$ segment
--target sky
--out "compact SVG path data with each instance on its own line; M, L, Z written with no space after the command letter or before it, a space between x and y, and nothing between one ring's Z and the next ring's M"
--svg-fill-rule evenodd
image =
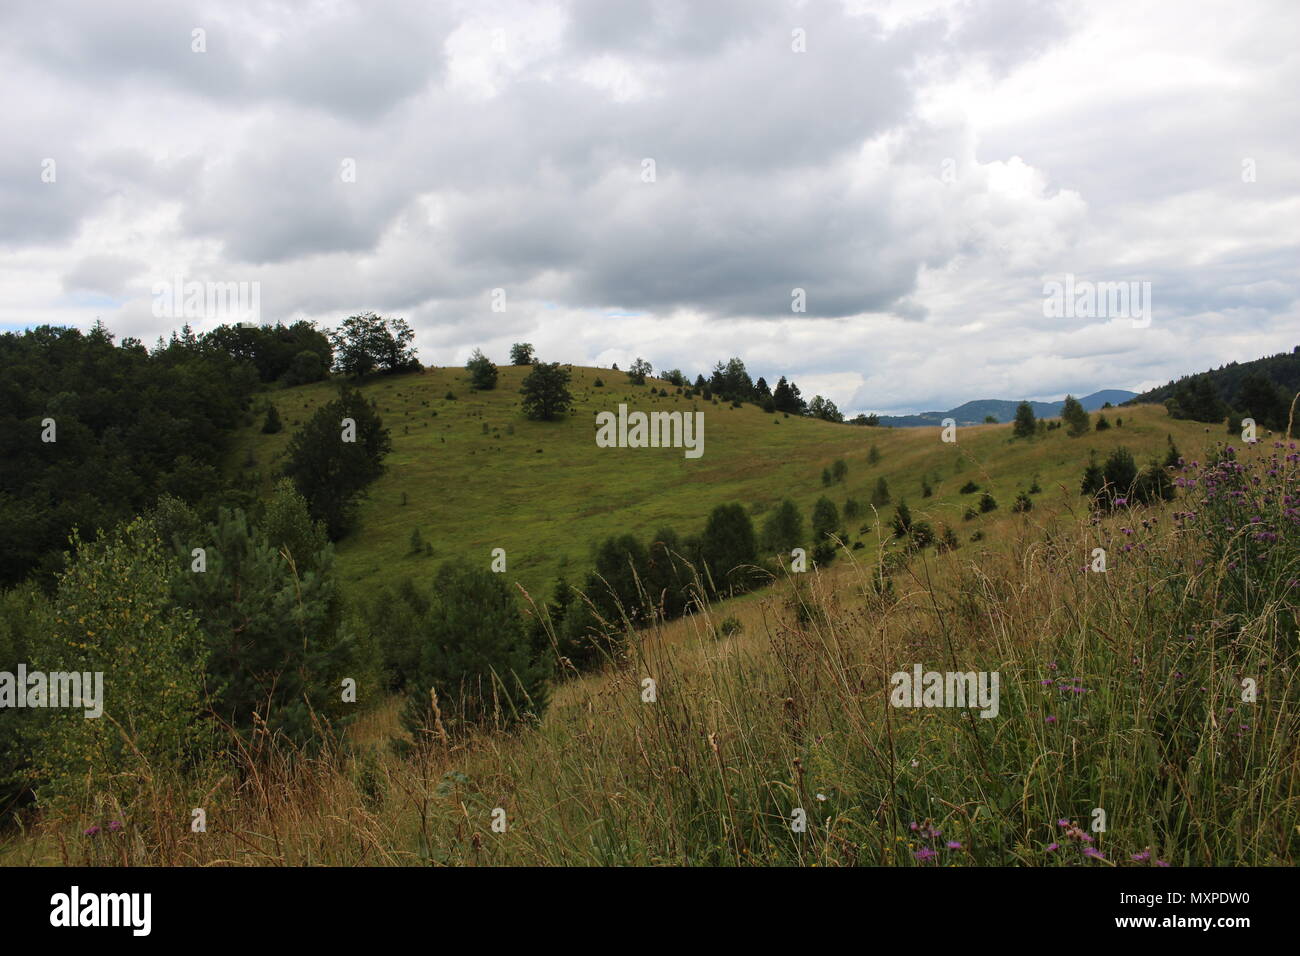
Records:
M425 365L461 365L476 347L505 364L512 342L532 342L541 360L623 367L637 357L693 376L734 355L772 383L782 373L849 413L942 410L978 398L1053 400L1106 388L1144 389L1190 372L1292 349L1300 339L1300 5L1291 0L1141 2L660 0L543 2L66 2L0 4L0 328L103 323L149 344L187 320L199 332L233 316L211 307L189 316L165 304L176 285L246 283L261 322L312 320L327 328L366 310L409 321ZM1054 311L1047 301L1068 275L1071 290L1131 289L1129 310L1113 297Z

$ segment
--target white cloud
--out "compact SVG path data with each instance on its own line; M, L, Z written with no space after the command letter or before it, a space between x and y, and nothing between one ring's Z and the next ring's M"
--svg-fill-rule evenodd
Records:
M261 282L264 319L311 317L327 325L369 308L410 318L426 363L452 364L480 345L500 357L520 338L567 362L624 362L638 356L695 374L734 354L771 381L783 373L852 412L942 409L971 398L1039 396L1155 384L1187 371L1291 348L1300 332L1300 261L1294 227L1299 209L1297 6L1283 0L1234 8L1198 3L903 2L838 4L827 2L462 3L432 15L422 3L376 9L342 0L301 8L249 0L210 11L200 4L120 4L102 12L56 2L0 13L0 52L11 87L0 108L8 142L0 161L0 325L95 322L148 340L169 330L150 310L151 283L171 276ZM1102 320L1049 320L1042 315L1043 279L1068 272L1095 281L1150 280L1156 309L1150 329ZM509 312L490 313L487 295L507 288ZM808 313L790 313L791 288L806 289ZM190 51L192 27L207 29L208 53ZM41 161L56 158L58 182L41 183ZM656 160L657 182L641 182L643 158ZM805 30L807 53L791 50L792 29ZM343 160L356 160L356 182L341 180Z

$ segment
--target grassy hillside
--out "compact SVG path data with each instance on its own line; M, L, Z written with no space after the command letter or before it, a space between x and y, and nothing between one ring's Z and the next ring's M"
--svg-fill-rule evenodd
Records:
M754 510L789 495L806 508L822 493L865 500L881 474L920 518L959 529L961 547L874 560L888 517L870 514L834 563L679 619L642 627L603 669L557 684L551 706L535 726L480 726L460 737L431 728L413 748L398 721L399 700L374 695L341 740L325 735L322 750L298 754L281 739L260 733L229 751L237 772L219 761L195 776L149 775L137 802L45 816L0 846L0 862L176 865L449 864L1162 865L1293 864L1300 852L1300 696L1295 595L1300 588L1296 446L1270 440L1232 452L1217 428L1170 420L1160 408L1122 408L1124 426L1074 439L1058 429L1028 441L1010 439L1010 426L966 427L952 446L934 430L875 430L706 405L705 457L690 462L676 449L596 449L593 414L625 401L644 409L689 404L625 385L608 370L575 369L578 410L564 423L527 423L514 403L519 370L504 370L499 390L471 396L458 370L437 370L367 385L393 430L395 452L339 562L351 588L432 571L433 561L404 554L411 526L418 523L442 556L487 561L490 547L506 547L525 586L537 588L566 560L583 565L589 540L626 529L645 535L664 523L694 531L718 501L739 500ZM1077 492L1083 462L1123 443L1143 462L1164 452L1169 433L1187 457L1177 501L1094 513ZM1000 710L988 720L963 707L890 707L891 675L916 668L1000 674ZM289 428L332 394L327 386L271 393ZM237 468L251 450L265 481L288 439L247 430ZM977 496L958 492L970 480L993 492L1001 507L968 522L961 515ZM210 832L198 835L172 825L194 806L208 807ZM824 490L820 471L841 456L850 464L846 482ZM126 818L131 839L97 836L89 824ZM1013 498L1038 476L1032 511L1012 513ZM1106 573L1088 570L1096 547L1108 552ZM937 491L920 497L922 473Z
M1091 450L1103 458L1114 445L1127 445L1141 463L1164 454L1167 433L1184 449L1206 437L1204 425L1170 420L1161 407L1126 408L1119 412L1124 426L1074 439L1058 429L1032 441L1011 441L1009 425L961 427L956 445L941 442L939 428L890 429L849 426L684 398L663 380L632 387L621 371L573 367L574 412L560 422L530 422L521 413L518 390L527 369L503 366L496 390L471 393L464 369L440 369L367 383L362 390L376 402L394 440L387 470L360 511L359 529L339 546L339 569L349 587L364 588L403 576L428 575L441 559L489 562L492 548L506 548L509 576L535 594L566 567L572 584L586 568L590 545L605 536L629 531L643 538L668 525L683 534L699 531L713 506L736 500L747 507L760 527L765 510L787 496L797 501L807 518L816 499L825 493L841 508L850 496L862 504L865 516L849 524L852 537L871 549L874 537L857 531L872 520L869 502L878 477L885 477L895 502L905 497L916 517L953 526L965 540L976 526L1006 521L1016 494L1037 478L1045 496L1077 503L1079 477ZM680 449L596 448L594 415L624 402L639 410L704 410L704 455L689 461ZM279 468L293 429L335 394L334 386L323 383L269 393L286 426L280 434L260 434L261 417L241 434L229 467L257 474L265 484ZM993 493L1001 508L975 522L963 522L962 514L979 496L958 493L968 480ZM820 473L840 457L849 464L846 480L823 489ZM433 546L432 558L408 553L413 527ZM881 455L876 466L867 461L873 444ZM935 493L922 499L923 474Z
M1098 516L1080 507L1072 489L1043 492L1043 507L989 521L984 540L941 555L929 548L898 569L885 590L863 551L849 551L826 569L637 633L626 655L603 670L561 684L540 725L507 732L484 727L464 739L436 735L406 756L387 746L401 733L395 700L372 709L349 731L350 746L296 759L262 734L240 756L240 774L216 773L210 782L152 779L146 801L130 809L130 841L83 834L87 820L49 820L0 849L4 863L342 865L1022 865L1041 866L1294 865L1300 850L1300 669L1297 665L1297 518L1288 506L1300 461L1293 442L1226 451L1220 438L1183 432L1190 458L1179 501ZM1000 711L987 721L965 708L908 709L889 706L890 674L913 667L1000 673ZM1031 446L1009 445L993 428L967 444L986 453L985 466L1061 468L1081 451L1059 432ZM174 821L198 801L209 808L209 833L177 832ZM896 438L890 450L900 457L951 453ZM1132 433L1163 441L1162 420L1152 415ZM1086 568L1096 546L1110 553L1106 574ZM656 680L656 700L642 696L646 677ZM806 813L806 831L790 826L796 810ZM724 617L740 623L721 638ZM491 828L502 812L508 829Z

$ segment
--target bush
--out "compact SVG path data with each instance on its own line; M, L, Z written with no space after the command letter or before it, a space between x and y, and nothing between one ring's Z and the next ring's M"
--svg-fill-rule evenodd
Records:
M519 721L540 718L547 704L547 670L534 651L524 621L503 578L484 567L449 562L438 568L429 597L429 612L423 621L420 655L414 676L407 683L407 697L402 716L403 725L419 740L428 739L440 723L452 735L473 725L507 726ZM438 713L433 709L431 690L437 695Z
M787 498L769 515L764 524L761 539L764 550L771 552L789 553L792 549L800 545L803 539L803 519L797 506L792 500Z
M1080 493L1093 499L1101 492L1105 484L1105 475L1102 467L1098 465L1095 459L1095 455L1090 455L1089 463L1086 467L1081 482Z
M907 536L912 526L912 518L908 507L905 501L901 500L896 507L891 523L894 537L899 538Z
M833 535L838 534L841 526L838 510L832 501L823 495L815 504L812 514L812 531L815 544L822 544Z
M16 675L19 663L30 665L36 655L32 652L43 640L41 636L48 629L46 601L33 582L0 593L0 671ZM6 823L10 814L31 800L31 745L42 711L23 707L6 714L0 722L0 824Z
M1013 512L1018 513L1024 513L1032 510L1033 504L1032 500L1026 492L1022 491L1017 494L1016 499L1013 505Z
M938 549L941 553L955 550L960 547L959 540L955 532L951 527L944 525L941 534Z
M734 616L727 616L717 627L717 637L730 637L743 632L743 626L739 620Z
M882 475L878 480L873 491L871 498L871 504L877 508L883 507L890 503L891 497L889 488L885 479Z
M306 384L320 380L326 377L327 371L326 363L319 352L310 350L303 350L296 354L284 378L286 384L292 386Z
M169 582L176 568L153 527L146 519L138 519L93 543L84 543L74 531L69 568L61 575L51 605L49 631L32 650L31 670L103 672L102 717L87 720L81 709L54 708L41 714L35 758L42 802L60 803L86 796L87 785L126 806L136 801L149 780L185 769L201 752L198 719L203 709L206 656L197 619L174 603Z
M742 505L738 504L717 505L710 514L700 541L700 555L715 587L721 592L725 586L728 591L744 590L753 584L753 567L757 559L757 543L751 519Z
M1138 474L1138 470L1132 454L1124 446L1115 449L1107 459L1102 469L1107 492L1110 498L1127 498L1133 490Z
M932 526L928 522L921 520L913 521L908 531L908 539L912 548L920 550L934 543L936 539Z
M300 745L314 736L316 719L342 719L347 711L338 688L355 661L353 643L340 626L343 599L333 572L333 550L322 527L309 521L306 503L287 483L280 484L260 528L240 509L221 509L199 538L206 552L206 570L200 574L191 570L192 541L177 541L176 572L171 580L176 604L193 614L206 645L212 709L223 721L243 730L259 726L283 732Z
M1091 421L1090 416L1080 403L1072 395L1067 395L1063 402L1061 414L1061 420L1067 428L1068 434L1072 437L1078 437L1090 431Z
M466 369L470 374L471 388L479 390L493 390L496 386L499 373L497 367L479 349L475 349L473 354L466 364Z
M995 510L998 506L996 501L992 495L986 491L981 496L979 503L979 509L981 513L986 513Z
M261 429L262 433L267 434L274 434L280 432L283 428L277 407L273 404L268 404L263 425Z
M385 690L396 692L404 690L418 675L425 623L431 611L432 596L419 589L409 578L403 578L395 587L384 585L371 592L359 595L354 611L356 629L370 636L382 667L382 680Z
M960 494L971 494L980 490L980 486L973 481L967 481L960 489Z

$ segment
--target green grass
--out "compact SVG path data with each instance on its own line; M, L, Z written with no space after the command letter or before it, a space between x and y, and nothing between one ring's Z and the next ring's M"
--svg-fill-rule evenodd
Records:
M600 671L559 683L539 725L426 740L404 756L388 745L402 736L396 699L379 700L321 754L297 755L262 734L239 757L237 775L217 767L204 779L152 779L122 838L82 835L104 808L45 819L0 847L2 863L342 865L1030 865L1035 866L1294 865L1300 845L1300 688L1294 592L1300 575L1300 532L1286 509L1300 463L1278 465L1270 442L1241 454L1248 472L1224 482L1247 493L1227 495L1205 480L1170 503L1095 518L1076 491L1087 453L1126 444L1141 463L1163 452L1170 431L1187 458L1204 461L1222 429L1170 421L1159 408L1123 409L1124 428L1073 439L1060 430L1030 441L1011 441L1009 425L964 428L956 446L940 443L938 429L868 430L708 406L705 459L683 464L679 450L595 450L591 414L634 394L640 407L668 401L620 384L604 402L579 385L579 412L555 426L521 421L504 371L505 389L471 398L453 371L370 385L394 429L394 460L341 554L353 587L429 566L404 554L412 510L422 509L441 555L487 558L489 547L535 548L540 560L514 572L544 580L564 554L581 561L587 539L626 529L645 533L665 522L690 531L717 501L772 502L789 495L806 508L823 492L820 471L840 456L850 462L848 481L830 493L865 500L880 473L921 518L959 528L963 546L944 555L929 549L893 566L892 587L881 593L872 533L829 566L632 634L627 652ZM927 670L996 671L1001 675L1000 715L987 721L961 709L912 710L889 707L889 675L917 664ZM319 386L274 394L288 423L331 395ZM199 801L216 808L222 825L198 836L172 824ZM998 497L999 510L966 523L959 515L979 497L957 492L971 479ZM447 443L401 424L435 406ZM1037 474L1042 490L1029 514L1011 513L1012 499ZM246 434L265 466L287 438ZM1106 574L1085 570L1094 547L1108 550ZM480 413L515 436L482 437ZM642 701L643 678L657 681L658 701ZM1258 683L1258 701L1243 700L1241 678ZM793 810L807 811L807 832L791 830ZM923 469L937 492L927 500L918 493ZM498 807L510 821L505 834L490 828ZM1260 543L1260 527L1278 530L1276 544ZM874 469L865 460L873 441L883 457ZM1106 813L1106 830L1090 831L1098 808ZM585 494L565 484L580 475L590 484ZM455 387L464 405L435 399Z
M358 529L338 545L338 568L349 588L369 589L405 576L420 577L445 559L489 562L492 548L506 548L509 576L535 595L546 592L561 569L578 584L593 542L628 531L645 539L666 525L685 535L699 531L713 506L734 501L745 505L760 528L766 510L788 496L797 502L808 522L815 500L826 493L841 510L850 496L861 503L865 514L847 524L852 543L860 526L874 521L869 504L878 477L886 477L894 503L905 497L915 518L952 526L965 541L974 529L1008 521L1017 491L1027 490L1036 474L1043 492L1034 499L1077 504L1079 477L1092 449L1103 459L1113 446L1127 445L1141 464L1164 453L1167 432L1183 449L1202 445L1207 426L1172 420L1157 406L1108 410L1108 418L1123 417L1124 427L1071 439L1062 429L1031 440L1011 440L1009 424L961 427L956 444L942 443L939 428L885 429L842 425L683 397L661 379L633 387L621 371L573 367L574 410L560 422L532 422L523 416L517 392L527 369L503 366L496 390L472 393L464 369L440 369L368 382L362 389L377 405L394 441L385 472L360 508ZM705 414L704 455L686 460L681 449L603 449L595 447L595 414L623 403L642 411L702 410ZM280 468L292 431L335 394L335 384L319 384L269 393L286 427L277 435L260 434L261 414L240 435L229 468L243 470L250 449L263 487ZM958 493L968 479L994 494L1000 510L964 523L962 513L980 497ZM820 473L840 457L850 466L845 481L823 489ZM408 553L412 530L433 546L432 558ZM921 497L921 475L928 475L934 496ZM867 460L873 443L882 457L874 467ZM873 547L873 535L861 535L865 548Z

